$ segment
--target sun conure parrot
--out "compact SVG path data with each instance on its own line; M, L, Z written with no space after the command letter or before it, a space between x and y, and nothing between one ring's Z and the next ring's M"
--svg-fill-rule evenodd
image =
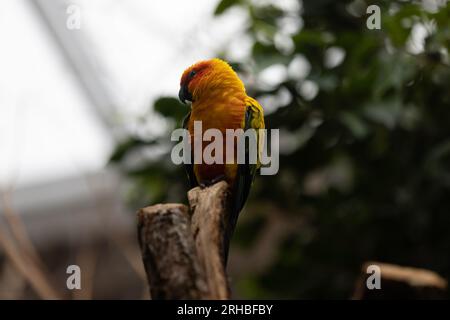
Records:
M236 73L227 62L217 58L198 62L188 68L183 72L180 83L179 98L184 104L187 100L192 102L190 111L183 122L183 127L190 131L192 145L194 140L194 121L202 121L202 131L212 128L219 129L223 135L223 151L226 150L225 129L241 129L245 130L252 128L257 130L257 163L253 164L237 164L237 160L232 164L225 163L226 155L225 151L223 153L224 164L200 164L186 165L191 187L209 185L223 179L229 183L232 193L234 215L232 219L233 228L237 217L247 198L253 180L257 170L260 166L260 157L262 150L263 132L258 130L265 128L263 109L257 101L247 95L243 84ZM210 142L201 144L203 148ZM234 157L238 154L235 150Z

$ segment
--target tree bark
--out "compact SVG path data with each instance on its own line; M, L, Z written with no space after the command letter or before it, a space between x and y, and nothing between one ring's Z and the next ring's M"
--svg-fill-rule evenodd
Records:
M228 249L229 243L224 243L229 239L225 235L228 226L229 208L227 207L228 191L228 185L223 181L205 189L197 187L189 191L188 197L192 214L191 224L197 253L203 271L205 275L208 288L209 298L214 299L225 299L229 298L229 290L225 268L225 253Z
M229 192L227 183L223 181L203 189L198 187L189 191L188 196L190 208L182 204L159 204L141 209L138 213L138 236L152 299L229 299L230 293L225 268L225 252L229 244L225 235L229 214L227 203Z

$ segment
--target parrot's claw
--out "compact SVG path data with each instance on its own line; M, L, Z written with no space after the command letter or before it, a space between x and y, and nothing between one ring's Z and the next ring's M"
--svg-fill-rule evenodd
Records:
M211 180L201 181L203 182L199 183L200 188L202 188L203 189L213 185L214 184L220 181L224 180L225 176L226 175L221 175Z

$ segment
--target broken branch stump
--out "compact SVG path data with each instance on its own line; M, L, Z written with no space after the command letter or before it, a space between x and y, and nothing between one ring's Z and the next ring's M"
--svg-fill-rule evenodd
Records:
M448 285L446 280L436 273L430 270L408 267L385 263L377 262L367 262L363 264L360 276L356 283L352 299L359 300L386 299L421 299L447 299L448 295ZM369 266L378 266L380 274L380 289L369 289L366 283L370 275L367 272Z
M229 212L227 201L229 194L228 184L222 181L209 187L202 189L198 187L189 191L188 196L190 207L182 204L159 204L141 209L138 213L138 235L143 261L147 276L151 297L155 299L227 299L231 297L225 269L225 253L229 244L225 235L227 227Z

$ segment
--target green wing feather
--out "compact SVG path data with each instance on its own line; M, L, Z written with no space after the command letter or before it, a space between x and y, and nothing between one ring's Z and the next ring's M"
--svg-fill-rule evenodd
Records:
M198 186L198 183L194 173L194 168L192 163L187 164L186 162L184 165L186 173L188 177L190 188L194 188L194 187ZM182 126L184 129L188 129L188 124L190 117L190 113L191 115L190 111L183 120ZM193 159L193 154L191 154L191 159Z
M247 107L245 114L244 131L251 129L256 129L257 153L257 164L250 164L249 149L248 145L246 142L245 155L246 160L244 164L238 164L238 169L233 191L233 199L229 222L226 228L225 235L225 243L229 243L236 225L239 214L243 207L248 197L252 183L256 174L257 170L261 165L261 161L260 163L263 144L263 131L258 129L264 129L264 120L262 107L258 103L257 101L249 97ZM224 247L225 255L225 264L228 257L228 247Z
M261 164L260 160L263 144L262 146L263 138L263 131L257 129L264 129L264 121L262 109L256 100L249 98L248 101L248 105L245 114L244 131L251 129L255 129L257 146L257 164L250 164L249 147L247 143L245 150L246 160L244 164L238 164L238 171L235 186L235 209L239 212L243 207L249 195L250 189L257 171Z

